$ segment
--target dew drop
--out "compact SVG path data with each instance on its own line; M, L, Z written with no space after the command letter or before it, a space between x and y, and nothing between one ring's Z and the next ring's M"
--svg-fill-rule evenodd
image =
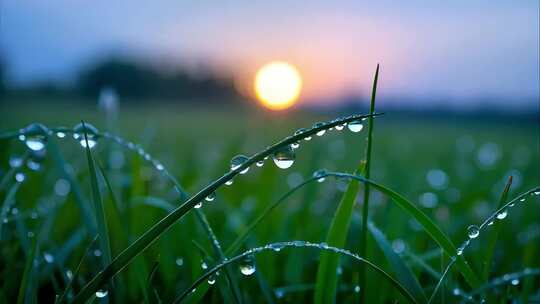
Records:
M209 283L207 284L214 285L216 281L216 276L214 275L210 275L212 276L209 276L207 282Z
M478 226L474 225L470 225L467 229L468 237L471 239L477 238L478 237L480 232Z
M516 279L511 280L511 284L514 286L520 285L518 284L520 283L519 279L516 278Z
M354 288L354 292L357 293L361 292L360 291L360 286L358 285L357 284Z
M249 159L247 156L243 155L238 155L234 157L233 157L230 163L231 170L235 170L239 168L242 165ZM240 174L244 174L248 172L249 171L249 167L246 168L240 172Z
M271 247L272 250L278 252L286 246L282 243L275 243L277 244L272 244Z
M204 260L201 262L201 268L204 270L208 269L208 266Z
M249 276L255 273L256 269L253 256L249 255L248 255L241 259L239 268L241 273L246 276Z
M198 209L202 207L202 202L200 202L194 205L195 210L196 209Z
M344 129L344 125L336 125L335 128L336 130L340 131Z
M73 273L72 271L68 269L69 270L66 270L65 274L68 279L71 280L73 279Z
M215 193L212 193L208 195L205 199L207 202L211 202L214 201L215 197Z
M291 148L296 149L300 147L298 146L300 146L298 142L293 143L291 144Z
M276 151L273 156L273 160L277 167L284 169L290 168L293 164L295 160L295 153L291 147L289 146L285 146Z
M39 123L32 123L20 131L24 133L23 138L27 147L33 151L39 151L45 148L47 140L47 136L49 132L48 128L44 125ZM18 138L21 139L21 137Z
M181 266L185 263L184 262L183 258L179 257L177 259L176 257L175 264L180 267Z
M313 138L311 136L307 136L303 139L306 141L309 141Z
M226 180L225 185L229 186L233 184L233 179L231 179L227 181Z
M508 211L504 210L502 211L496 215L496 218L500 220L502 220L506 218L507 216L507 212Z
M43 255L45 262L49 263L50 264L54 262L54 256L48 252L44 252Z
M97 292L96 290L95 296L98 298L104 298L108 295L108 291L106 290L98 290Z
M317 182L321 183L325 181L327 172L325 169L321 169L319 170L318 170L313 173L313 177L316 178L317 178Z
M262 167L264 164L264 160L259 160L261 161L257 161L256 164L257 167Z
M323 136L326 132L326 130L324 129L317 131L316 134L318 136ZM318 128L323 126L325 124L321 123L317 123L313 125L313 128Z
M11 168L17 168L21 167L23 162L22 158L15 156L11 156L9 160L9 164Z
M93 253L95 257L101 257L102 255L102 254L101 250L97 249L95 249Z
M494 223L495 222L491 221L486 225L490 226L494 224Z
M94 126L88 123L84 124L80 123L73 127L73 138L78 141L83 148L86 148L87 144L84 135L85 131L87 135L88 144L88 148L92 149L93 148L95 147L97 143L98 131Z
M456 252L458 256L461 256L463 253L464 248L461 246L459 248L458 246L457 252Z
M534 195L540 195L540 191L536 191L535 190Z
M165 170L164 169L164 167L160 162L156 161L154 163L155 168L159 171Z
M59 132L56 132L56 136L59 138L64 138L66 137L66 133L61 131L57 131Z
M518 201L521 202L523 202L527 199L523 198L522 198Z
M25 180L25 174L21 172L19 172L15 174L15 178L16 182L21 183Z
M350 122L348 125L348 129L353 132L359 132L363 129L363 125L361 120L357 120Z

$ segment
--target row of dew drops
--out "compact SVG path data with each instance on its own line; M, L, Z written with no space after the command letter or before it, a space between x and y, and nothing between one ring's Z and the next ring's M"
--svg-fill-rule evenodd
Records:
M313 243L306 241L296 240L292 241L280 242L268 244L260 247L252 248L235 257L230 260L226 259L217 264L212 269L216 271L207 277L207 283L210 285L214 285L220 274L219 270L225 266L233 260L239 259L239 271L245 276L252 276L256 271L255 254L270 250L275 252L279 252L283 249L288 247L307 248L315 248L321 250L326 250L345 255L357 260L363 261L363 258L357 254L345 249L330 246L326 243ZM204 259L201 263L202 270L209 271L209 266ZM183 259L179 258L175 262L179 266L183 266ZM353 289L356 293L360 292L360 286L356 285ZM282 292L277 291L276 294L279 297L283 296ZM339 275L342 270L339 267L337 271ZM192 293L196 291L196 287L190 290Z
M467 229L467 233L468 239L463 242L461 246L457 250L457 255L462 255L465 248L469 245L471 240L478 238L482 229L486 226L492 226L496 220L501 221L507 218L509 209L515 206L516 203L510 203L506 205L501 209L497 211L494 215L490 216L487 221L487 224L483 224L479 226L477 225L470 225ZM527 194L526 196L540 196L540 191L534 191ZM516 201L518 203L523 203L526 201L526 197L522 197Z

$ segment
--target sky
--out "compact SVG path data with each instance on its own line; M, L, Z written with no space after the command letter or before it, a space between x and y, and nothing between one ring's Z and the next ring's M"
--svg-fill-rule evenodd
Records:
M1 0L0 5L0 48L12 83L23 84L50 79L65 82L73 81L80 68L102 58L116 54L126 54L152 62L178 62L195 67L202 65L234 77L239 88L250 88L256 70L268 61L281 60L294 64L303 76L302 101L306 103L329 102L350 95L368 96L376 64L381 63L379 95L394 101L427 106L439 102L458 107L473 106L479 102L506 107L530 106L538 103L539 87L539 8L536 0L506 1L437 1L408 0L397 4L393 1L321 1L299 2L278 0L270 1L101 1L54 0L46 1Z

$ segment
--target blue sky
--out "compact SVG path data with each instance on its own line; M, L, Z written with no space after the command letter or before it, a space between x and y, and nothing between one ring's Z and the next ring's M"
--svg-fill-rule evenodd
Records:
M305 2L279 1L113 1L27 1L5 0L0 3L1 22L0 46L12 80L20 84L47 79L71 81L81 67L110 54L125 53L154 63L181 62L189 66L206 65L218 71L233 75L240 87L248 86L256 69L266 62L277 59L288 61L296 65L304 77L304 99L334 98L352 94L367 94L376 63L381 62L381 96L404 97L425 104L437 100L450 100L459 107L480 99L495 105L516 106L532 105L538 101L539 81L539 10L537 1L403 1L397 5L394 1L321 1Z

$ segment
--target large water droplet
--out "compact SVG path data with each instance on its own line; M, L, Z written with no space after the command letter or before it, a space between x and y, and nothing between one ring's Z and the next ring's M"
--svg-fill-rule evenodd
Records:
M359 132L363 129L363 125L361 120L356 120L348 123L348 129L353 132Z
M502 220L506 218L507 216L507 210L504 210L502 211L496 215L496 218L500 220Z
M325 169L321 169L319 170L318 170L313 173L313 177L316 178L317 178L317 182L322 183L320 182L324 182L326 177L327 171Z
M231 170L235 170L239 168L242 165L249 159L247 156L243 155L238 155L234 157L233 157L230 164ZM248 172L249 168L248 166L247 168L246 168L240 172L240 174L244 174Z
M246 276L249 276L255 273L256 269L253 256L249 255L248 255L241 259L239 268L241 273Z
M264 160L259 160L261 161L257 161L256 164L257 167L262 167L264 164Z
M206 201L210 202L214 201L215 197L215 193L212 193L208 195L205 199Z
M326 132L326 130L322 129L323 130L319 130L316 134L317 136L321 136L325 134ZM313 128L318 128L323 126L325 124L321 123L317 123L313 125Z
M478 237L480 232L478 226L474 225L470 225L467 229L468 237L471 239L477 238Z
M214 275L210 275L212 276L209 276L207 280L208 284L213 285L214 285L216 281L216 276Z
M88 147L91 149L95 147L97 143L98 131L94 126L88 123L84 124L80 123L73 127L73 138L78 141L83 148L86 148L86 141L84 135L85 131L87 135L88 145Z
M44 125L39 123L34 123L29 125L20 131L24 134L22 138L25 142L26 146L30 149L34 151L39 151L45 148L47 140L47 136L49 132L48 128Z
M98 290L97 292L96 290L95 296L98 298L104 298L108 295L108 291L106 290Z
M196 209L198 209L202 207L202 202L200 202L194 205L195 210Z
M276 151L273 156L273 160L276 165L277 166L282 169L286 169L291 167L293 165L295 158L295 153L293 149L289 146L285 146Z
M344 125L336 125L335 128L336 130L340 131L344 129Z

